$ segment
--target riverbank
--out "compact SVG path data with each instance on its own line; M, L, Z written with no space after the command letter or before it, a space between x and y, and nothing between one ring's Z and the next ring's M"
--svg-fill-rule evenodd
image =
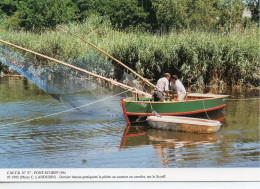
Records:
M154 82L165 72L179 75L186 86L194 88L205 88L205 86L227 87L228 86L253 86L257 87L259 83L259 72L258 68L259 54L259 31L257 27L253 27L244 29L238 28L229 33L217 33L197 31L193 31L171 32L167 34L153 34L141 32L122 32L113 30L109 22L101 17L93 17L90 19L80 24L76 23L71 23L65 26L75 33L83 37L124 63L131 68L138 71L138 73ZM88 48L95 50L78 39L65 32L61 28L57 27L56 29L39 33L35 33L23 31L14 31L1 29L0 35L0 39L2 39L60 60L67 62L75 59L83 55ZM3 72L11 72L7 68L2 65Z
M190 87L185 86L186 90L190 93L204 93L217 94L221 94L230 95L230 98L236 99L249 98L259 98L260 91L260 87L256 87L252 86L250 87L240 86L236 85L238 86L234 86L228 87L230 86L222 87L222 88L214 86L206 86L202 89L193 89ZM0 75L0 79L1 78L8 80L10 79L13 80L23 80L27 82L29 81L23 76L16 73L17 74L4 74ZM35 85L36 89L37 88L39 87ZM28 82L31 83L31 81Z

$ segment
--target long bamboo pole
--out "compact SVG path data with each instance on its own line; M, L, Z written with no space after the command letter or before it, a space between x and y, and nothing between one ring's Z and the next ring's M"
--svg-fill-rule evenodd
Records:
M74 69L88 74L95 77L99 78L112 83L113 84L129 90L135 93L141 94L147 96L151 96L151 94L147 93L137 89L124 84L118 82L112 79L109 79L105 77L99 75L86 70L72 65L64 62L47 56L39 53L22 47L11 43L9 42L4 41L0 39L0 42L5 44L16 48L33 54L47 59L63 65Z
M57 25L60 27L73 35L77 37L86 43L90 45L96 49L112 59L127 69L140 78L145 82L151 86L155 88L155 85L150 82L146 79L141 76L141 75L137 73L132 69L127 66L120 61L115 58L99 48L93 44L81 37L62 26L61 25Z

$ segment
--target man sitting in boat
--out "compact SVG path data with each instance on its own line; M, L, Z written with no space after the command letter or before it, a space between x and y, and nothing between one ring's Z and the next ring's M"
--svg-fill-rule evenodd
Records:
M163 78L160 78L157 82L156 86L154 90L153 99L155 101L163 102L164 101L163 97L165 92L167 97L169 93L169 83L170 75L169 73L165 73Z
M172 98L174 98L174 90L177 94L177 100L179 101L183 101L186 95L186 91L184 86L181 81L180 81L176 75L172 75L171 79L172 83Z

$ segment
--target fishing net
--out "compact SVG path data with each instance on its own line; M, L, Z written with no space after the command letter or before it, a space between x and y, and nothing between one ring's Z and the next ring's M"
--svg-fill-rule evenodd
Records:
M35 55L21 51L7 45L0 45L0 61L22 75L53 97L61 102L70 105L67 109L73 108L90 116L92 115L109 116L122 116L121 98L132 96L132 92L127 89L111 83L111 82L100 79L91 75L57 63L52 61L46 60ZM75 66L86 70L104 77L116 80L122 83L136 88L142 90L145 88L145 84L124 71L123 69L119 69L115 64L103 57L98 53L88 49L84 54L68 63Z

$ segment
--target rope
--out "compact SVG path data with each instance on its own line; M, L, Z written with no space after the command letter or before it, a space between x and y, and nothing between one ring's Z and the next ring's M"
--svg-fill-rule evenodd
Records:
M159 114L157 114L159 113L155 111L152 106L151 101L149 101L149 103L151 107L152 112L155 116L160 117L162 116Z
M127 91L122 92L112 96L105 98L102 99L94 102L90 103L80 106L66 110L59 112L55 113L40 117L30 119L17 122L7 124L3 125L0 125L3 127L11 125L14 125L22 123L29 122L35 120L41 119L44 118L49 117L60 114L74 110L80 108L88 106L102 101L112 98L116 96L118 96L122 94L126 93L131 90L127 90Z
M209 119L211 120L207 113L204 102L204 99L203 102L202 100L203 104L206 115L208 118Z

